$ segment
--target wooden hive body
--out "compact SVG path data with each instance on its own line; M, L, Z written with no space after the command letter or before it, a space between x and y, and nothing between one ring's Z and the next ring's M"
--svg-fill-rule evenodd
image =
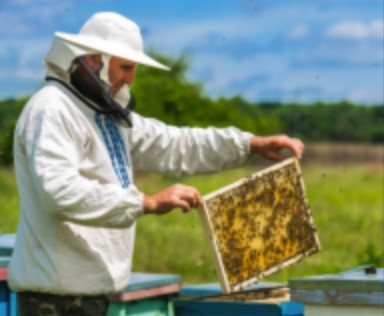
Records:
M297 159L291 158L234 183L204 197L204 203L199 209L200 217L213 252L223 292L228 293L240 290L264 277L272 274L291 264L300 260L318 251L320 247L318 238L306 197L303 179Z

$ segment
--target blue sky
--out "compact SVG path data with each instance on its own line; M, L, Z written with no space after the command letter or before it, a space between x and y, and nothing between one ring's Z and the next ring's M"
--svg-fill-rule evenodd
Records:
M116 11L134 20L141 26L146 47L167 55L176 57L186 53L190 58L189 80L203 83L205 93L213 97L240 95L251 101L311 102L348 100L361 104L384 104L384 79L383 0L201 0L0 0L0 98L15 97L32 93L40 86L44 75L42 60L50 45L53 33L57 31L76 33L87 18L97 11Z

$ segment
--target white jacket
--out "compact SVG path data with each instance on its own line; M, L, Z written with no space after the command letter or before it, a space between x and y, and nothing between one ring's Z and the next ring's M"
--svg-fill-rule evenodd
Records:
M235 128L220 129L180 128L166 125L159 121L132 113L133 129L118 127L111 119L93 111L59 83L50 82L34 95L25 107L20 117L15 131L14 146L15 169L19 193L21 214L14 251L9 268L8 281L13 291L34 291L59 294L83 294L87 295L113 293L123 290L129 284L135 231L135 222L143 213L143 194L133 184L132 166L138 169L162 172L179 175L214 172L243 165L249 158L249 141L251 134L239 131Z

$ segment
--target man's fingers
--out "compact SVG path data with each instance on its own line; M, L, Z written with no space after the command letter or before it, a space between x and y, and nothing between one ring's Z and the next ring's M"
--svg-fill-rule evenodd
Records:
M176 202L178 207L182 208L183 212L185 213L190 212L191 208L195 208L199 205L201 204L202 199L200 193L193 187L188 186L184 185L178 185L178 189L174 192L176 195L178 200Z
M187 193L184 192L182 196L181 195L177 201L176 199L174 206L176 207L180 207L183 211L185 213L189 212L191 209L196 207L200 204L198 196L189 192Z
M145 196L144 203L144 211L147 213L151 213L164 214L170 211L175 208L181 208L184 212L188 212L192 208L194 208L201 204L202 199L199 192L193 187L180 184L176 184L174 185L154 194L150 196Z
M196 207L200 204L202 199L200 194L195 188L188 186L182 185L180 188L179 197L184 200L188 202L191 207Z
M281 135L276 139L278 146L280 149L285 148L289 149L297 158L301 158L302 154L304 150L304 145L300 139L296 138L292 138L285 135Z
M177 207L181 208L184 213L186 213L190 211L191 207L190 203L188 203L188 201L180 199L174 206Z
M297 158L301 158L304 150L304 145L299 139L293 138L295 139L291 139L291 148L293 152Z
M276 135L272 136L262 137L255 136L251 138L250 143L251 148L251 152L257 152L268 159L280 161L285 157L279 152L284 149L287 149L293 153L297 158L301 159L304 149L304 145L300 139L296 138L292 138L286 135Z

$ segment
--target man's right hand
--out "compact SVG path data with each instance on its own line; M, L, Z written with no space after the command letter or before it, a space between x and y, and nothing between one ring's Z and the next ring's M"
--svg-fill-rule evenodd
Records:
M179 184L175 184L163 190L151 195L146 195L143 202L144 208L144 213L149 214L164 214L169 212L175 208L181 208L184 212L188 212L192 208L196 207L203 202L200 193L194 188L190 186Z

